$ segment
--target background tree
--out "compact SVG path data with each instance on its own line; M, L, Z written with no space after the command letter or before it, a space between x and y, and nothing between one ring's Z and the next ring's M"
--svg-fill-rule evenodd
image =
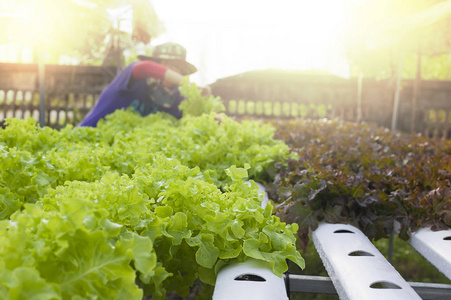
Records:
M422 74L429 79L446 79L451 80L451 0L380 0L363 3L348 2L347 12L348 28L345 43L348 57L351 67L351 73L359 77L359 87L364 76L379 79L388 78L392 79L391 83L396 79L396 85L391 84L395 92L392 129L396 129L396 118L401 82L401 78L415 78L411 109L411 132L415 132L416 106L416 100L420 92L420 86ZM428 63L423 69L422 59L426 59Z
M61 0L57 1L43 0L18 0L14 1L0 0L0 11L6 12L0 19L0 35L8 38L0 42L6 42L13 39L25 45L43 47L46 54L46 62L57 63L61 54L75 59L82 64L99 64L105 61L104 56L111 55L111 46L118 38L116 54L126 47L131 47L139 43L148 44L152 38L163 32L164 28L152 8L149 1L141 0ZM113 18L109 11L120 7L126 7L131 12L121 18L133 25L132 34L120 30L119 20Z
M451 75L449 71L449 55L451 55L451 0L379 0L360 3L348 1L346 12L347 28L344 40L347 56L351 66L351 74L356 75L362 71L368 77L380 79L395 77L396 73L400 49L402 48L406 68L403 73L404 78L416 78L416 62L419 51L421 56L429 57L428 61L435 66L427 65L424 74L425 78L446 79L451 79Z

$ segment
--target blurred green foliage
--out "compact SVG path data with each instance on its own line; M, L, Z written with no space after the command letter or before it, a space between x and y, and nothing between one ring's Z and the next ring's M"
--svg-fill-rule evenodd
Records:
M347 18L347 34L345 38L346 52L351 65L351 76L358 76L361 72L366 77L372 77L378 79L383 79L395 77L400 61L403 60L403 78L416 78L418 53L420 53L422 62L421 71L423 79L436 79L449 80L451 76L451 55L450 51L451 41L449 37L451 33L451 16L445 12L450 10L451 2L444 0L379 0L381 1L349 2L346 10Z

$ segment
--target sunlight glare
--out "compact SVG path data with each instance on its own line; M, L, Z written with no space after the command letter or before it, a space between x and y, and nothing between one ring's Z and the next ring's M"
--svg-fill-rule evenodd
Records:
M187 1L153 0L152 4L167 28L169 34L153 41L153 45L166 41L179 42L188 49L188 57L194 64L203 67L192 77L200 81L209 81L222 77L233 75L250 70L275 68L280 69L321 69L346 77L348 71L346 63L342 58L342 50L338 41L343 29L342 10L343 0L325 0L309 1L301 0L259 1L249 0L245 1L231 0L223 2L199 0ZM179 7L177 10L169 9L175 6Z

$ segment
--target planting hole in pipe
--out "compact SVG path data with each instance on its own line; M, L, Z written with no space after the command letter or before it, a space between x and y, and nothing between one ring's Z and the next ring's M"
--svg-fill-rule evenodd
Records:
M356 250L358 251L353 251L348 254L348 256L374 256L374 255L368 252L360 250Z
M442 238L447 241L451 241L451 236L449 236L447 237Z
M263 277L253 274L243 274L238 276L233 280L240 281L253 281L262 282L266 281Z
M370 286L370 288L377 289L400 289L402 288L393 283L386 281L379 281L372 283Z
M350 233L354 234L355 233L349 230L343 229L338 230L334 231L334 233Z

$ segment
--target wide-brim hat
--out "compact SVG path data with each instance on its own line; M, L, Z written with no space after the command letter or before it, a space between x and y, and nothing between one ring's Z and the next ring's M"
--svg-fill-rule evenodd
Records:
M181 75L188 75L196 72L197 68L190 63L186 61L186 49L182 46L178 44L174 43L166 43L159 45L154 48L152 56L138 55L138 59L143 60L149 60L157 62L161 62L163 60L169 61L173 64L180 69L183 74Z

